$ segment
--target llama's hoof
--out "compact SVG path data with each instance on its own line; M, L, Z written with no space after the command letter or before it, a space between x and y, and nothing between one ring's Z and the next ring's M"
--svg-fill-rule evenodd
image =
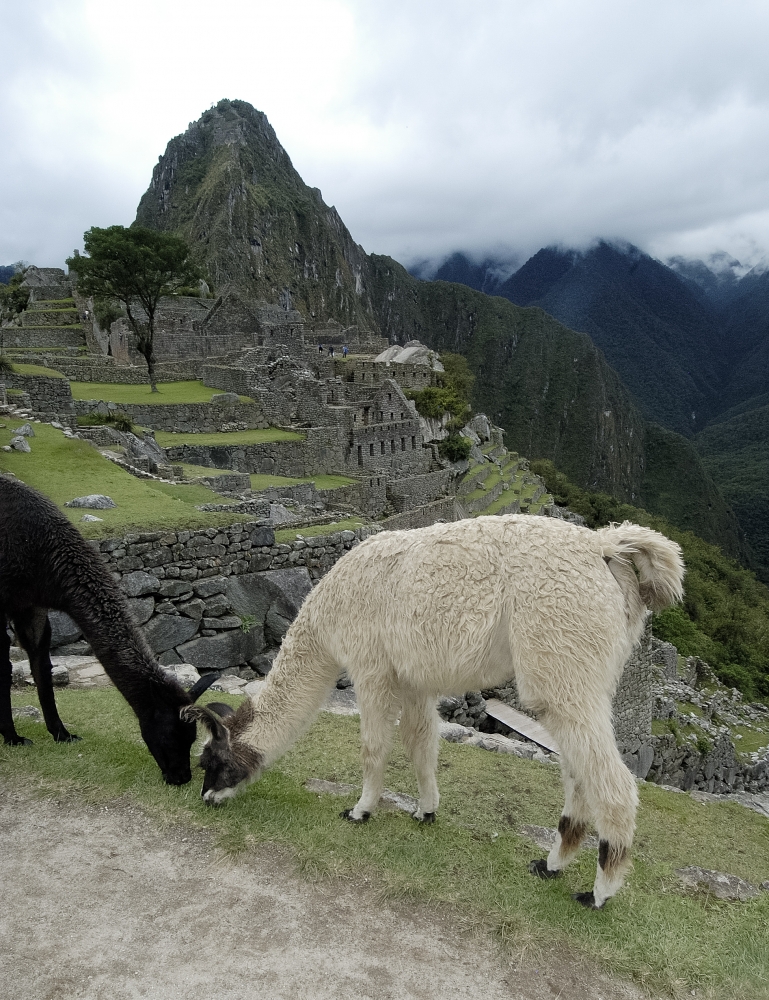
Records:
M370 817L370 812L363 812L359 818L354 817L352 809L344 810L339 814L341 818L345 819L353 823L364 823L368 821Z
M4 741L5 745L16 746L24 746L33 745L33 741L24 737L16 735L16 736L9 738L5 738Z
M435 823L436 819L436 812L428 812L420 815L417 813L413 814L413 818L419 822L425 824L430 824Z
M551 870L547 868L547 859L535 859L530 862L528 868L529 872L543 879L552 879L560 876L561 870Z
M55 742L60 743L72 743L81 741L80 737L65 731L59 733L53 737Z
M598 910L602 909L602 905L598 907L595 902L593 891L587 891L589 892L584 892L573 894L573 898L584 907L588 909Z

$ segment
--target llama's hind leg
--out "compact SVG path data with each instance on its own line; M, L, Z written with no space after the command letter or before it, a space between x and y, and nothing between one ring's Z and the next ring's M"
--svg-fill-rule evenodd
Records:
M419 792L419 803L413 818L428 823L434 822L439 802L439 794L436 776L438 753L438 718L434 699L409 692L402 699L403 705L400 723L400 730L402 741L415 767Z
M56 742L77 742L80 738L69 732L60 718L55 701L52 678L52 664L50 658L50 649L51 629L45 609L31 608L14 617L14 626L22 646L29 655L31 671L37 688L38 697L47 729Z
M583 788L586 805L594 819L599 838L599 855L595 881L592 891L575 894L577 901L588 908L600 909L621 887L630 864L630 852L634 834L638 795L635 780L622 760L615 744L609 706L605 710L589 719L583 719L581 725L554 725L549 718L548 723L570 763L575 779Z
M590 813L584 793L584 784L573 773L568 761L562 755L561 764L565 796L564 808L559 821L555 842L546 859L536 859L529 864L529 871L541 878L555 878L576 856L587 831L590 819Z
M361 744L363 775L363 790L360 798L354 807L341 813L342 817L354 822L366 822L379 802L384 786L384 771L394 740L394 730L398 707L391 690L380 687L374 691L366 685L359 685L356 690L360 709L361 729Z
M19 735L16 730L13 719L10 693L12 682L12 665L10 659L10 638L7 633L6 618L4 610L0 608L0 732L6 745L30 745L32 741Z

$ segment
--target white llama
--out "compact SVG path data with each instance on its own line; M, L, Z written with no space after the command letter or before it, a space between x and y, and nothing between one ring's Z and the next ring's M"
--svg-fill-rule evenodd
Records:
M466 520L409 531L384 532L367 540L339 561L306 599L257 698L246 701L225 720L203 707L184 708L183 716L201 721L212 734L200 757L205 773L202 795L211 805L220 803L277 759L308 728L342 669L353 679L360 709L364 784L359 802L343 816L356 823L367 820L379 801L396 722L416 770L419 796L415 819L432 823L440 800L435 776L438 750L437 696L493 687L514 676L523 704L539 716L560 745L565 801L555 845L546 859L531 862L530 871L544 878L554 877L573 859L591 821L601 840L594 890L576 896L584 906L599 908L621 888L629 862L637 804L636 782L617 752L612 726L612 698L624 665L642 632L645 608L660 609L681 598L684 570L679 546L653 530L628 523L593 531L550 518L513 515Z

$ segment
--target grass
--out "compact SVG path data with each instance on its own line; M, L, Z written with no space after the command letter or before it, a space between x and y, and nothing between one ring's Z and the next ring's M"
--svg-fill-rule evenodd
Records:
M13 364L15 373L26 375L35 375L56 378L62 378L66 377L61 372L42 366L31 364L22 363L14 361Z
M165 448L185 444L205 446L212 445L245 445L267 443L282 441L303 441L306 436L298 432L290 431L279 428L266 428L227 433L176 433L157 431L155 435L158 444Z
M79 400L96 400L109 401L119 404L163 404L208 403L213 395L224 391L206 386L200 381L158 382L158 393L152 393L149 383L139 384L104 383L71 381L72 397ZM252 398L245 396L239 396L240 402L253 402Z
M745 726L737 726L732 729L732 736L739 735L741 738L735 742L735 748L739 754L749 754L763 749L769 745L769 732L749 728Z
M300 528L289 528L281 529L275 532L275 539L276 543L290 542L296 539L298 535L305 537L313 537L323 535L328 535L345 530L354 531L366 523L362 518L353 517L336 522Z
M320 475L304 478L296 478L262 474L250 474L251 488L256 491L264 490L274 487L278 488L309 483L315 483L317 490L334 490L351 484L356 481L346 476L336 475ZM194 478L202 476L216 476L226 474L231 470L225 470L212 468L184 463L183 466L185 478Z
M768 875L767 820L734 804L701 805L687 796L642 784L634 868L623 891L600 912L583 911L569 895L592 884L597 852L586 849L559 881L543 882L527 874L527 861L543 853L518 832L522 824L555 826L563 802L558 771L551 766L441 742L439 767L442 801L437 824L423 828L400 812L380 812L363 828L340 822L337 812L355 799L319 796L303 789L309 777L360 785L358 719L324 714L291 751L241 796L216 811L202 805L198 779L184 789L166 787L141 741L135 717L114 689L56 693L61 715L84 741L73 745L55 745L40 724L20 718L18 731L36 742L32 747L0 747L0 764L6 779L38 793L103 804L119 797L143 807L160 824L180 823L209 830L224 853L236 856L262 841L290 847L304 871L314 878L374 879L384 898L414 898L475 918L515 945L563 944L594 959L616 975L632 978L657 995L710 997L728 1000L768 997L766 927L769 916L769 893L745 903L729 903L680 887L673 869L690 864L730 872L756 883ZM414 775L400 744L395 745L385 783L394 790L415 795ZM15 706L36 701L27 691L12 696Z
M211 527L249 518L245 515L200 512L190 508L194 503L221 502L222 497L202 486L176 486L136 478L106 459L87 442L67 439L62 433L45 424L34 424L35 437L30 440L32 453L0 452L0 471L11 471L21 480L51 498L87 538L123 533L131 528L141 531L167 529ZM82 514L93 512L63 507L67 500L91 493L102 493L110 496L117 503L117 508L95 512L103 523L81 523ZM8 444L13 426L0 429L0 445Z

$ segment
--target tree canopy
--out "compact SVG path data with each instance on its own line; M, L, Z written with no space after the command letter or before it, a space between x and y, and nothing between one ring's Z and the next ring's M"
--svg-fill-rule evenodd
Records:
M68 267L76 273L80 293L102 300L117 300L123 305L127 320L136 339L136 348L146 359L152 390L156 391L155 377L154 338L155 314L161 298L197 282L201 276L200 271L189 258L190 251L186 242L177 236L138 226L127 228L118 225L105 228L92 227L84 235L85 257L78 254L66 260Z

